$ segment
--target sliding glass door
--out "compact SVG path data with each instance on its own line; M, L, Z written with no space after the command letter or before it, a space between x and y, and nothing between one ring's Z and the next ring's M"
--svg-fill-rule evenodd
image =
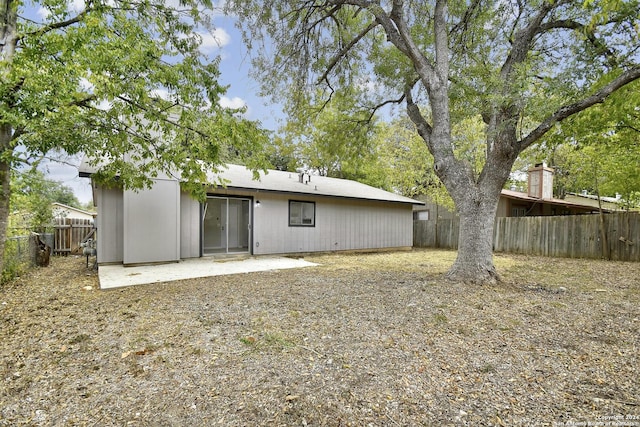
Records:
M203 205L202 240L202 251L204 255L220 253L244 253L249 252L250 245L250 226L251 222L250 213L250 200L239 198L209 197Z

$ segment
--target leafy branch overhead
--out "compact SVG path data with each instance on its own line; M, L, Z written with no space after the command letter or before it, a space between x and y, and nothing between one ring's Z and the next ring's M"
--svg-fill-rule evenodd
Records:
M373 112L380 112L390 105L402 106L433 157L435 172L450 194L461 217L460 251L449 277L472 281L492 280L498 277L491 256L493 222L500 192L519 154L547 134L563 121L598 104L640 77L640 44L637 31L638 1L621 2L608 0L504 1L483 0L461 1L434 0L421 2L407 1L333 0L261 1L229 0L226 7L238 16L250 44L269 48L256 50L259 78L266 93L296 104L300 99L312 105L326 105L338 94L354 87L358 105ZM471 161L457 151L453 128L475 116L483 119L482 138L485 142L484 158ZM309 103L300 93L312 96Z
M136 1L88 2L82 10L76 11L65 2L53 1L39 2L41 20L28 17L27 8L31 5L8 0L3 0L4 39L2 69L3 82L0 94L0 114L3 124L12 128L10 139L2 141L3 156L8 160L18 161L12 154L14 146L22 146L29 153L35 155L54 150L63 150L69 153L85 152L97 161L101 160L99 177L110 179L117 175L126 187L140 187L151 176L172 170L189 180L202 180L201 170L220 164L220 147L227 144L236 147L239 152L256 152L261 136L256 124L244 120L237 112L224 110L217 102L226 89L219 84L218 58L206 56L201 46L202 34L212 29L213 8L210 2L185 1L177 5L161 1L140 2ZM215 126L234 126L239 132L228 132L224 141L214 139L219 133ZM255 138L243 139L234 137L252 132ZM200 159L201 169L194 161Z
M258 124L244 119L241 110L223 109L218 101L227 88L219 84L219 58L209 55L202 45L203 36L213 30L213 17L217 12L210 0L182 0L175 2L160 0L88 0L84 3L50 0L35 2L19 0L0 0L0 179L0 265L4 244L9 205L10 181L12 170L52 152L85 153L97 170L94 179L129 188L138 189L150 185L152 178L165 174L176 175L185 183L184 189L203 198L207 173L229 159L227 153L235 152L236 162L242 162L254 170L260 169L260 146L265 137Z

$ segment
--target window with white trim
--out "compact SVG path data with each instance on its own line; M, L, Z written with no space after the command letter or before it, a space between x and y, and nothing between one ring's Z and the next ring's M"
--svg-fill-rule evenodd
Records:
M308 202L289 200L289 226L302 226L315 227L315 202Z

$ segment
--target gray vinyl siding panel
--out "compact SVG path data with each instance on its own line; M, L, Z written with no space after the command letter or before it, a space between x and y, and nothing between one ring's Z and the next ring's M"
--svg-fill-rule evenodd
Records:
M180 198L180 258L189 258L200 257L201 228L200 223L201 219L200 212L201 206L199 202L195 200L187 193L181 191Z
M394 203L325 198L318 198L270 194L264 194L259 197L262 205L254 210L254 254L269 254L326 251L387 248L412 246L412 205ZM290 200L309 201L315 202L315 227L289 227L288 209Z
M260 200L260 207L252 206L253 226L252 253L258 255L309 252L389 248L413 246L412 209L408 204L282 194L270 192L257 193L220 189L210 194L233 197L253 197L254 201ZM158 181L152 190L146 190L136 193L113 189L98 188L97 196L101 214L97 218L98 231L103 238L98 240L99 263L125 262L125 264L169 261L200 256L201 232L200 203L177 189L178 182ZM289 200L315 202L315 227L289 226ZM125 222L125 204L129 212Z
M96 219L97 232L98 236L97 243L97 253L98 263L119 263L123 261L124 246L123 231L123 192L119 189L112 189L101 187L96 188L96 203L100 213Z
M180 192L179 183L175 180L169 180L155 179L152 188L142 191L136 192L128 190L124 192L124 264L131 264L178 261L180 257Z

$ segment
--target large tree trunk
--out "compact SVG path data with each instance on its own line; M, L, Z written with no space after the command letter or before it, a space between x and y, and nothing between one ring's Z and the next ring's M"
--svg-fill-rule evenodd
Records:
M446 275L449 279L462 282L478 284L487 283L494 283L501 280L493 263L493 237L495 218L499 196L480 198L476 196L469 202L463 203L458 206L458 211L460 220L458 250L457 259Z

